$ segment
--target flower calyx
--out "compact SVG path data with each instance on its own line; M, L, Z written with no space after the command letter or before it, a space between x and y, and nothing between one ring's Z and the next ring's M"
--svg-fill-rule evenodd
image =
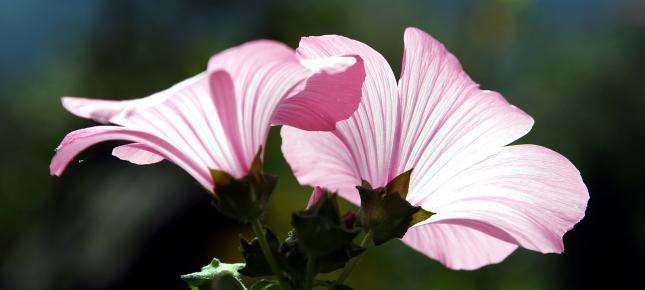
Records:
M215 186L212 205L217 208L220 213L244 223L250 223L260 218L264 213L268 203L270 196L274 189L277 182L277 177L264 172L261 156L262 152L262 148L260 148L253 161L248 174L241 179L237 179L226 172L221 170L210 170Z
M372 238L375 245L379 245L396 238L402 238L409 228L413 225L430 217L433 213L424 210L418 206L414 206L406 200L412 169L410 169L391 180L385 187L373 188L367 181L363 181L361 186L357 186L360 195L361 203L361 208L359 214L359 221L365 232L372 232L373 236Z

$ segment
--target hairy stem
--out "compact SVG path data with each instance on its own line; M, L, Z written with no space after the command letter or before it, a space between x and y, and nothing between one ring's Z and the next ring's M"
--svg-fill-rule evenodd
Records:
M336 282L338 284L342 284L348 277L362 256L362 253L361 255L355 258L348 262L347 266L345 267L343 271L338 278ZM371 241L372 239L373 233L370 229L366 234L360 244L361 247L366 248Z
M265 230L262 224L258 218L251 224L252 228L260 243L261 249L271 269L275 275L280 285L281 289L286 290L292 290L290 284L285 280L273 254L266 239L265 234Z

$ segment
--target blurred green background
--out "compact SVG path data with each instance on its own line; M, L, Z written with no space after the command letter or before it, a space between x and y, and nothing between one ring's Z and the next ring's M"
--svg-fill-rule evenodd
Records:
M467 72L485 88L497 90L536 119L534 130L518 142L544 145L565 154L581 171L591 195L586 218L565 236L566 253L559 255L544 255L520 249L502 263L474 271L451 271L395 241L371 250L348 281L357 289L554 289L639 288L645 260L645 92L645 1L549 1L523 0L477 1L167 1L93 0L82 1L0 0L0 193L0 289L187 289L178 276L198 269L216 255L229 262L241 260L237 247L237 233L250 234L248 229L215 213L208 196L188 175L168 162L150 166L135 166L110 156L114 143L101 144L82 154L61 179L48 176L48 164L58 143L68 131L94 124L65 112L58 97L68 95L102 98L138 98L156 92L203 70L210 55L218 51L257 38L278 39L296 48L300 35L341 34L360 40L379 50L390 62L397 76L400 71L404 27L417 26L441 40L460 59ZM268 170L281 176L268 220L284 238L291 210L303 207L311 189L297 185L280 154L278 129L272 130L267 158Z

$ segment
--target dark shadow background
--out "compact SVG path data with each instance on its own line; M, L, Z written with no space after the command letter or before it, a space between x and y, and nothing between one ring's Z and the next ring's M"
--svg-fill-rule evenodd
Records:
M645 3L641 1L560 1L556 0L452 1L165 1L95 0L84 1L0 0L0 275L0 289L188 289L177 276L198 269L216 255L229 262L241 260L237 247L237 234L249 230L219 215L210 206L209 196L188 175L168 162L142 167L120 161L109 154L115 143L102 144L82 154L61 179L48 176L48 164L58 143L68 131L94 124L66 113L59 102L59 96L72 95L100 98L140 98L202 71L210 55L225 48L258 38L275 38L296 48L300 35L341 34L360 40L382 52L399 75L404 27L417 26L438 38L459 58L469 74L485 88L497 90L536 119L536 126L521 142L544 145L564 154L580 168L591 195L586 218L565 236L566 253L548 256L520 249L501 264L469 272L448 270L396 241L371 250L349 280L358 289L382 290L395 289L639 289L645 260L645 153L645 89ZM269 221L284 238L291 210L304 206L309 188L298 186L280 154L278 130L273 129L268 150L268 170L282 176L273 200Z

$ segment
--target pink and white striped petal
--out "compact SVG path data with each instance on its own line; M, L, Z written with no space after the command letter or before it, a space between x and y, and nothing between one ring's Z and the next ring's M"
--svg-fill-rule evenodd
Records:
M431 223L410 228L402 239L410 247L438 261L448 268L459 270L473 270L489 264L493 264L501 262L515 250L518 246L493 237L480 231L459 225L455 225L444 223Z
M80 97L61 97L63 107L73 114L83 118L92 119L100 123L107 124L118 124L113 122L112 118L117 115L122 114L127 114L128 111L138 108L143 108L157 105L164 101L178 91L191 84L203 77L202 73L181 82L163 91L156 93L144 98L118 101L120 100L91 99Z
M113 117L112 122L123 126L148 132L164 139L206 168L224 170L236 177L243 177L248 169L237 158L234 140L229 140L225 131L223 118L216 106L216 100L232 98L234 91L233 85L230 75L224 71L214 71L201 74L189 85L175 91L172 96L153 106L134 107L123 113Z
M131 100L121 101L97 99L91 99L79 97L62 97L61 99L63 107L74 114L80 117L94 120L100 123L109 124L112 117L121 112L132 105L136 101Z
M282 150L300 184L315 185L337 193L344 198L358 204L360 200L355 187L361 183L360 175L355 161L343 143L331 132L310 132L291 127L285 126L281 128L282 144Z
M89 147L101 142L113 140L120 140L144 144L156 152L155 153L173 162L186 171L198 181L204 187L212 191L213 185L209 170L205 167L197 163L191 158L163 139L147 132L116 126L95 126L74 131L68 134L59 145L50 165L50 174L60 176L75 156Z
M467 168L442 185L432 194L419 203L424 209L436 212L427 222L432 223L448 223L475 229L510 243L516 244L528 249L546 253L560 253L565 249L561 237L583 218L589 196L579 172L572 163L556 152L540 146L532 145L514 145L505 147L499 152Z
M164 157L156 153L154 149L147 145L142 143L133 143L129 144L123 145L113 148L112 154L122 160L128 161L134 164L141 165L145 165L157 163L163 161Z
M503 260L518 246L542 252L559 252L563 251L562 236L583 217L588 198L588 192L576 168L566 159L553 151L534 145L506 146L530 131L534 121L526 113L508 103L499 93L483 90L468 77L457 60L442 44L418 29L408 28L404 34L405 49L402 73L397 92L389 91L391 70L383 58L364 44L337 35L306 38L309 43L300 50L309 54L328 55L353 51L364 59L367 77L363 86L363 98L357 111L350 119L338 123L334 132L307 132L292 128L282 128L283 152L300 183L339 191L340 195L355 203L359 201L355 187L363 179L375 186L381 186L405 171L413 169L407 200L437 214L410 229L404 240L414 248L455 269L473 269Z
M404 37L405 48L402 73L399 83L399 90L401 101L401 126L399 130L398 164L390 169L395 174L414 168L408 200L415 202L432 194L436 188L462 170L494 153L529 132L533 124L532 118L521 110L511 105L499 93L480 90L478 85L470 79L454 56L439 42L426 33L415 28L407 28Z
M237 120L238 136L245 136L238 140L244 165L249 166L259 147L265 142L271 123L291 125L309 130L333 130L336 121L348 118L356 109L361 98L360 88L365 77L363 63L358 57L315 57L298 59L292 50L279 42L264 40L251 42L225 51L212 57L209 63L209 70L223 69L230 73L234 81L236 90L235 102L228 101L227 105ZM341 104L346 107L339 110L333 104Z
M286 124L310 130L333 130L337 121L348 118L358 106L361 97L360 89L365 76L362 60L358 57L349 56L309 59L296 58L295 51L278 42L262 40L247 43L215 55L209 60L208 70L163 91L142 99L122 101L94 100L68 97L63 99L64 106L74 114L155 136L188 158L195 167L206 172L210 169L222 170L237 178L245 176L258 149L265 143L271 123ZM115 148L112 155L137 164L150 164L166 159L175 162L147 143L137 142ZM200 182L213 191L211 178L208 173ZM71 147L76 139L70 139L63 147ZM67 163L60 163L58 167L60 172ZM335 105L342 105L343 109L337 110Z
M291 95L283 100L279 105L273 117L272 124L291 126L310 131L331 131L335 129L337 121L348 119L356 110L360 104L361 88L366 75L362 59L356 55L349 57L330 57L318 59L304 60L300 62L314 73L307 80L293 90Z
M299 57L304 59L350 55L358 55L364 62L366 77L362 87L362 97L359 107L349 119L336 123L336 130L332 132L348 152L336 157L346 159L348 154L355 165L341 170L343 171L355 171L355 179L365 179L374 186L381 186L387 184L387 172L381 169L388 168L393 157L392 152L395 141L395 129L398 123L397 116L397 102L396 81L393 73L383 56L365 44L345 37L334 35L302 38L297 52ZM289 153L284 152L291 164L297 161L288 157ZM325 149L320 149L308 153L314 155ZM307 174L307 169L301 168L299 174ZM292 139L286 139L284 143L296 142Z

